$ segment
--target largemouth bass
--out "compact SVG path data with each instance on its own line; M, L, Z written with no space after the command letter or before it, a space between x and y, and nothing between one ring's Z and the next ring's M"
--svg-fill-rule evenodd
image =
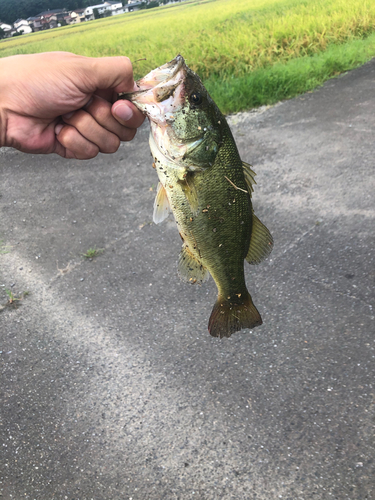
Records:
M230 337L232 333L245 328L253 328L263 323L246 287L244 272L244 260L256 265L269 255L272 249L273 241L270 233L254 214L251 202L255 174L249 165L241 161L235 142L226 120L210 96L199 78L185 63L180 55L168 63L152 71L137 82L138 91L128 94L120 94L119 98L128 99L149 118L151 128L150 147L159 180L153 217L155 223L161 223L172 210L183 243L178 262L178 273L181 279L190 283L202 283L211 275L218 287L218 297L211 314L208 327L210 334L215 337Z

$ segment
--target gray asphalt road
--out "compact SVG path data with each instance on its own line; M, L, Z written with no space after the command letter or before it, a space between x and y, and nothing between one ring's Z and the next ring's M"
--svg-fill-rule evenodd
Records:
M215 299L215 286L212 280L197 288L178 282L175 263L182 243L172 220L157 226L151 223L156 180L147 143L148 127L144 126L131 144L124 144L114 156L100 156L89 162L66 161L54 156L28 156L12 150L1 150L0 236L11 251L0 256L0 303L6 303L5 287L17 294L30 291L17 308L5 307L0 314L1 412L0 499L137 500L285 499L294 500L370 500L375 498L374 449L375 358L374 325L374 254L375 60L363 67L330 82L317 91L260 111L232 116L231 123L243 159L254 165L258 183L254 195L255 212L274 234L275 247L270 259L256 267L245 266L248 286L265 324L253 331L245 331L223 340L211 338L207 331L208 318ZM95 246L106 251L90 262L80 254Z

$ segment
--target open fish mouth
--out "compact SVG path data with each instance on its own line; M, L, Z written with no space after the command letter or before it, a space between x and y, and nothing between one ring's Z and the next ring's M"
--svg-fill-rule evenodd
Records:
M135 83L140 90L134 92L119 94L119 99L126 99L132 102L154 122L160 125L166 124L168 120L173 119L173 113L183 105L185 97L185 87L184 83L187 72L187 68L183 56L179 55L171 61L153 70Z

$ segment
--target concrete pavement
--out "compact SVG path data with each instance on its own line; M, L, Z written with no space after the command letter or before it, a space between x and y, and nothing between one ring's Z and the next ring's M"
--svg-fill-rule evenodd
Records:
M256 213L272 232L276 244L269 260L258 266L245 266L248 286L265 324L222 340L209 337L207 322L216 294L212 279L198 288L178 281L176 263L181 243L172 219L156 227L152 222L152 209L157 181L148 149L148 126L142 126L133 142L122 145L116 154L84 162L64 160L54 156L31 156L12 150L0 150L0 238L10 251L0 255L0 304L7 303L6 288L17 294L30 291L17 308L5 307L0 313L1 420L0 425L0 499L138 500L285 499L294 500L371 500L375 498L374 435L375 398L374 255L375 60L310 93L267 109L231 116L230 121L243 159L253 165L258 181L253 198ZM81 254L95 246L106 250L92 261L83 259Z

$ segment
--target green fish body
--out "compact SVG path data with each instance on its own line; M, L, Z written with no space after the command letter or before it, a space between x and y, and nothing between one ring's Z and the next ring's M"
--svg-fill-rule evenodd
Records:
M178 263L178 273L181 279L190 283L202 283L211 275L218 287L218 297L210 317L208 329L211 335L217 337L228 337L236 331L261 325L261 318L246 287L244 272L244 260L254 264L264 259L272 250L272 238L268 230L253 213L251 199L255 175L250 166L242 162L227 122L205 89L198 76L187 67L182 57L178 56L173 61L151 72L138 82L140 91L123 96L129 99L149 117L151 125L150 145L155 167L160 181L154 206L154 222L159 223L172 211L183 243Z

